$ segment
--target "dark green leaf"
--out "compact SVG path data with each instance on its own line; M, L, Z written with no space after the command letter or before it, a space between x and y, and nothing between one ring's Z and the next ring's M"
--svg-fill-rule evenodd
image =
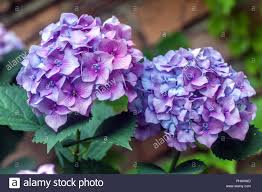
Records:
M61 143L57 143L59 144L56 144L54 150L55 148L55 152L59 162L62 167L66 166L65 165L64 159L65 159L70 162L73 162L74 161L74 157L72 152L67 148L64 148Z
M165 174L165 171L163 170L159 167L153 164L147 163L138 163L137 166L137 173L140 174Z
M259 131L256 127L252 126L251 125L244 141L242 141L230 138L227 134L223 134L225 133L219 135L219 139L213 144L211 149L216 156L223 159L233 160L241 160L246 158L252 155L254 155L258 153L262 150L262 132Z
M92 159L98 161L104 158L109 150L110 150L113 145L112 143L107 142L100 140L96 140L92 142L91 143L86 154L82 157L85 159Z
M109 145L112 144L124 147L131 150L129 143L134 132L136 126L136 122L135 118L132 114L128 113L122 113L120 114L115 116L107 119L100 125L95 134L99 141L102 142L108 143Z
M27 98L26 93L23 89L16 86L6 85L2 85L4 86L0 86L0 125L5 125L10 126L13 130L28 131L33 131L37 130L41 127L41 123L40 119L37 118L30 108L27 103Z
M47 151L49 152L58 142L62 142L63 141L67 138L76 134L77 130L81 130L81 138L83 138L92 137L95 133L98 128L102 123L104 120L116 114L111 106L108 105L103 102L98 102L93 105L91 113L92 113L92 118L90 119L86 117L80 120L78 120L78 118L72 120L73 124L69 126L64 128L60 131L57 133L53 131L53 130L46 126L44 126L40 129L36 131L33 141L36 143L40 143L47 144Z
M207 166L201 161L197 160L190 160L185 162L184 162L178 165L172 173L179 174L198 174L202 173L206 170Z

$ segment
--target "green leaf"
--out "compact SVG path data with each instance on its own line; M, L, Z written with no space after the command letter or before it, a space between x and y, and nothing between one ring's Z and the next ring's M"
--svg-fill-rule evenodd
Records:
M204 162L207 166L208 167L213 167L215 168L223 171L230 174L235 174L236 172L236 161L228 160L224 160L217 157L213 154L211 150L207 151L209 152L197 152L183 156L179 159L179 163L194 159L197 159Z
M7 168L0 168L0 174L16 174L18 171L23 170L31 170L36 168L36 164L35 160L30 159L26 158L22 158L18 160L15 160L17 161L11 163Z
M91 137L93 137L102 123L107 119L114 116L115 115L119 113L115 111L113 107L109 105L104 102L98 102L93 105L91 113L92 115L92 117L90 121L84 125L80 125L81 127L81 139Z
M41 126L41 121L35 115L30 108L27 103L27 99L26 92L22 89L16 86L6 85L2 85L4 86L0 86L0 125L6 125L12 127L10 128L14 130L27 131L34 131L38 130Z
M185 162L184 162L178 165L172 173L179 174L199 174L204 172L207 168L207 167L202 161L196 160L190 160Z
M108 105L103 102L97 102L93 105L91 113L92 115L91 119L90 119L86 117L84 119L78 120L78 118L71 120L73 121L72 125L69 126L63 129L59 132L57 133L53 131L53 130L46 126L44 126L40 129L37 130L33 139L33 142L47 144L47 152L49 152L58 142L62 142L63 141L67 138L76 134L77 130L81 130L81 138L83 138L92 137L95 133L98 128L102 123L104 120L116 114L111 106Z
M83 157L83 159L90 159L98 161L104 158L109 150L110 150L113 145L112 143L104 142L100 140L96 140L92 142L91 143L86 154Z
M113 101L106 101L104 102L110 106L112 106L115 112L120 113L126 111L127 111L128 102L128 98L125 96L121 97L120 99Z
M5 55L4 55L2 59L0 59L0 68L1 66L0 75L0 82L9 83L13 82L14 81L16 76L22 65L21 64L27 54L27 51L25 50L14 50L9 53Z
M129 146L129 141L130 141L133 134L136 126L136 122L135 118L132 114L128 113L122 113L116 116L106 119L97 130L96 134L95 134L99 141L102 142L108 143L109 145L112 144L116 145L132 150L130 144Z
M65 163L64 159L65 159L70 162L73 162L74 160L74 156L72 152L67 148L64 148L61 143L57 143L59 144L56 144L54 150L55 148L55 152L59 162L62 167L65 167Z
M136 126L136 122L134 116L129 113L122 113L120 114L109 118L102 123L97 130L95 134L95 139L91 143L86 154L82 157L85 159L89 159L100 160L104 158L110 148L114 145L116 145L132 150L129 144L129 140L130 142L132 135L133 137L134 130Z
M159 167L153 164L147 163L138 163L137 165L137 169L136 169L138 174L166 174L166 172Z
M220 134L218 139L217 140L212 146L212 152L218 157L222 159L226 159L230 160L234 159L235 160L241 160L246 158L252 155L254 155L258 153L262 150L262 132L259 131L256 127L252 126L251 125L244 141L242 141L230 138L227 134Z

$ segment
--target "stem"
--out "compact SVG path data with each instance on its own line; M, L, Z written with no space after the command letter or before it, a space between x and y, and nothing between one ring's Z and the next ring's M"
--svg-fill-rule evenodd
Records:
M174 150L173 153L173 158L170 166L169 173L173 172L175 169L175 168L180 156L180 151L178 151Z
M80 133L81 135L80 130L77 130L76 137L76 142L77 142L74 155L74 159L75 163L78 163L79 162L79 158L80 146L80 141L79 143L80 139L80 135L81 137Z
M79 140L73 141L68 143L64 143L63 146L64 147L70 147L81 143L87 141L91 141L100 137L97 136L96 138L96 136L94 137L87 138L80 140L80 137Z

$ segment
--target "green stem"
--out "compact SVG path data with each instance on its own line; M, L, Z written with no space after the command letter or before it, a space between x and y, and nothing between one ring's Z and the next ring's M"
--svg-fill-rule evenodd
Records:
M71 141L67 143L62 144L63 147L69 147L82 143L82 142L91 141L95 139L100 138L99 136L95 137L97 136L93 137L87 138L80 140L80 139L76 141L72 141L71 143Z
M80 148L80 144L79 140L80 142L80 137L81 135L80 130L77 130L76 137L76 142L77 142L74 155L74 162L77 163L79 162L79 158Z
M180 151L178 151L174 150L173 153L173 158L170 166L169 173L173 172L174 171L180 156Z

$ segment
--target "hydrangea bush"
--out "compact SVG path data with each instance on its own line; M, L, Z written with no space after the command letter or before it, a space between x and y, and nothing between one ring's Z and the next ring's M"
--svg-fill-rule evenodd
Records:
M76 15L69 13L61 14L60 22L48 25L41 33L42 38L41 45L31 47L28 55L23 62L23 66L17 77L17 82L27 91L29 104L34 109L35 113L44 115L46 123L55 131L67 122L68 114L75 112L85 116L89 116L93 101L98 100L102 101L107 100L114 101L125 95L127 96L130 102L136 97L136 93L133 88L136 84L139 71L138 61L142 59L142 53L138 50L134 48L134 44L131 38L131 27L121 23L115 16L102 23L100 18L94 18L88 15L82 15L79 19Z
M134 102L135 109L141 112L140 116L144 116L145 121L150 124L145 130L142 126L137 129L136 136L140 140L148 137L157 132L154 124L160 124L167 135L167 145L181 151L185 151L188 147L193 146L198 142L210 148L217 139L220 132L225 132L231 137L240 140L244 140L249 128L249 123L255 118L256 106L250 102L250 97L255 96L255 91L250 84L243 72L237 72L229 65L224 60L219 52L210 47L199 49L180 49L175 51L171 50L164 55L156 56L152 61L144 60L144 70L138 90L140 91L142 96ZM142 119L141 124L145 124Z
M58 170L64 173L119 173L121 169L110 150L114 145L131 150L130 141L133 136L139 140L143 141L153 136L160 136L164 131L167 145L172 148L175 155L172 161L169 172L176 173L200 173L206 170L205 162L197 160L190 160L177 165L180 152L196 146L200 143L208 147L219 158L231 160L239 160L258 153L262 150L262 133L256 128L250 125L256 114L256 107L249 99L256 94L244 73L235 71L232 67L225 62L220 53L212 48L186 49L171 50L164 55L157 56L151 61L145 58L140 50L136 49L131 37L131 27L122 23L114 16L102 22L100 18L87 15L77 16L71 13L64 13L58 22L50 24L41 31L41 44L31 46L28 54L22 62L21 70L18 74L11 66L12 73L5 73L6 84L0 84L0 125L9 127L13 130L34 132L33 142L47 144L47 152L54 150L59 164L56 164ZM24 159L19 162L19 167L4 170L0 169L0 173L39 174L52 174L56 173L52 164L42 165L34 172L35 165L30 161ZM22 44L6 31L0 29L0 56L5 54L8 49L20 48ZM156 165L138 163L136 169L140 173L167 173ZM5 64L17 59L13 57L4 61ZM18 87L13 80L13 72L16 76ZM0 81L2 82L2 71L0 67ZM225 136L225 140L220 140L221 135ZM147 150L155 150L153 146Z

